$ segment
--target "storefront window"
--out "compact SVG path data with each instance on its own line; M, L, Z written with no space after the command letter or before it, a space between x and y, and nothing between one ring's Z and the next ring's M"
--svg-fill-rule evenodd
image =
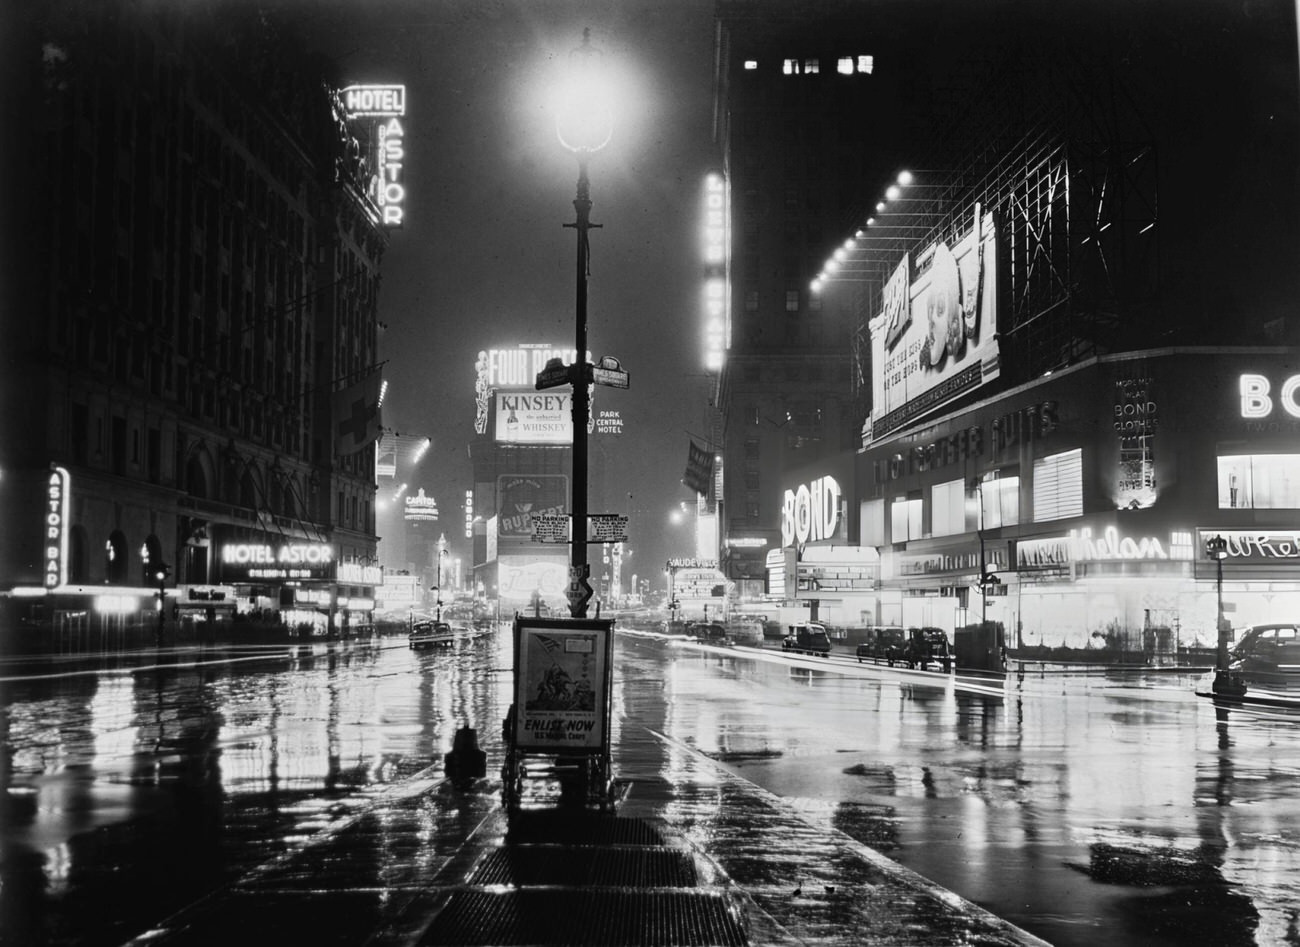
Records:
M995 528L1019 524L1019 476L1001 477L995 475L980 482L980 515L982 528Z
M931 502L932 536L954 535L965 531L965 493L963 480L959 479L935 485L931 489Z
M1033 496L1033 518L1035 523L1078 516L1083 513L1081 449L1075 449L1042 458L1034 463Z
M922 500L918 498L913 499L899 498L893 502L891 512L891 541L896 543L912 539L918 539L922 537Z
M1218 458L1218 504L1221 509L1243 508L1254 509L1300 509L1300 454L1225 455Z

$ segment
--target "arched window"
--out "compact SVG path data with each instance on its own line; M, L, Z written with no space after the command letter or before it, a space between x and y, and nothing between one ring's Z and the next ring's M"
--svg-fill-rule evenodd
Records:
M122 585L129 583L129 547L124 534L119 530L114 530L108 538L105 544L105 571L106 581L110 584Z
M68 583L73 584L85 584L90 581L88 548L86 533L84 527L74 524L69 533L68 558Z
M203 466L198 457L191 457L186 467L186 489L190 496L197 498L207 498L209 490L207 477Z
M142 584L152 587L158 583L156 575L158 568L164 564L162 546L156 535L149 534L141 548L142 568Z
M255 509L259 506L257 498L258 491L256 481L251 470L246 468L240 481L239 496L239 504L249 509Z

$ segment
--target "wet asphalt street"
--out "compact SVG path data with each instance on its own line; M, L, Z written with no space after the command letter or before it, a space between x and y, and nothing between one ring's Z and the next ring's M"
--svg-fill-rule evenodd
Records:
M836 829L1047 940L1058 944L1295 943L1299 838L1292 798L1299 762L1300 724L1290 718L1234 712L1224 721L1192 694L1190 677L1166 674L1031 674L994 688L843 660L794 659L774 651L717 650L627 634L616 645L615 739L638 740L651 731L687 752L700 752L794 805L807 819ZM266 649L213 649L113 656L110 660L6 661L0 676L0 777L0 943L9 944L120 944L202 895L303 844L441 758L459 725L478 727L492 776L500 762L499 728L509 697L510 635L496 633L447 651L412 653L403 639ZM789 838L770 842L790 847L791 887L826 876Z

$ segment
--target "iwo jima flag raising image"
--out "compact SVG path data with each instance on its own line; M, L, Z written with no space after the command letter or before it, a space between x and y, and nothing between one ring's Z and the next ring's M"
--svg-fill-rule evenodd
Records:
M380 411L382 375L377 366L355 383L338 391L333 394L333 413L336 451L340 456L355 453L378 439L381 432Z

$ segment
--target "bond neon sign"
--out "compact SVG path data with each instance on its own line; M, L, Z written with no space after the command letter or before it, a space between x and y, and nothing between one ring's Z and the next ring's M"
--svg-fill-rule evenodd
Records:
M842 491L837 481L832 476L825 476L808 484L801 484L794 490L787 489L784 493L782 509L782 546L827 540L834 537L839 526Z
M1273 412L1276 403L1291 418L1300 419L1300 374L1290 376L1282 384L1275 399L1272 394L1271 384L1268 378L1262 375L1249 373L1240 375L1239 383L1240 405L1240 416L1244 419L1259 419L1268 418Z
M55 467L48 476L45 500L43 531L44 543L44 587L51 589L67 584L69 495L70 491L70 476L67 470L61 467Z

